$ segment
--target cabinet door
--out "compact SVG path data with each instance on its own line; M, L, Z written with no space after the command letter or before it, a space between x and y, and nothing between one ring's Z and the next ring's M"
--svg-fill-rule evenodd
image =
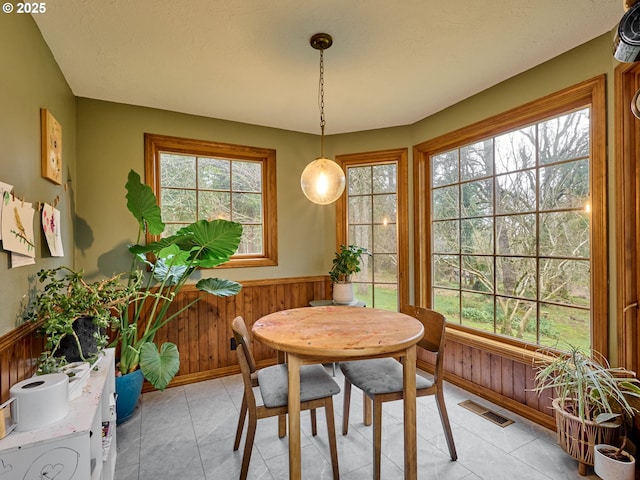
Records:
M0 480L9 479L40 480L44 478L54 478L58 480L85 480L91 478L91 463L89 459L89 441L81 435L58 440L54 442L46 442L25 447L13 451L0 454Z

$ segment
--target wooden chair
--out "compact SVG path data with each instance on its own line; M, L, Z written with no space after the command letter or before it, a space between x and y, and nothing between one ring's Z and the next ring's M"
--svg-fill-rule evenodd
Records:
M380 479L382 403L403 399L403 365L394 358L379 358L381 359L364 360L339 363L345 378L343 414L343 435L348 434L350 396L352 384L361 389L365 393L364 424L371 425L370 397L373 402L373 443L374 447L373 458L374 466L373 479ZM416 380L417 396L435 395L437 404L451 459L457 461L457 455L444 400L442 383L445 322L444 316L432 310L414 306L404 306L401 311L416 318L423 324L425 332L418 346L434 353L436 357L434 379L430 381L418 374Z
M275 365L257 370L251 348L250 336L242 317L236 317L231 324L237 344L237 350L244 386L244 393L234 445L234 451L238 450L244 425L244 420L248 413L249 421L244 449L240 480L245 480L247 476L258 419L286 415L288 411L288 373L286 364ZM300 371L300 411L311 410L312 433L315 437L317 430L314 409L324 407L325 411L332 468L334 480L339 480L339 474L333 404L332 396L340 392L339 386L326 371L322 365L304 365ZM258 406L253 390L255 386L259 387L263 404ZM286 432L280 427L278 436L283 437Z

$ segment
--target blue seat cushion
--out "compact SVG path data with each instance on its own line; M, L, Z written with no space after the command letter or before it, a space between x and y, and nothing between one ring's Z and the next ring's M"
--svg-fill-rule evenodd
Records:
M271 408L286 406L288 403L288 372L286 363L273 366L258 370L258 380L263 403L266 407ZM300 370L300 397L302 402L332 396L340 392L340 388L338 385L321 365L303 365Z
M403 391L403 367L401 363L392 358L381 358L377 359L365 360L346 362L341 362L340 367L344 375L349 381L353 385L372 395L399 392ZM434 383L419 375L416 375L416 385L417 389L422 389L431 387Z

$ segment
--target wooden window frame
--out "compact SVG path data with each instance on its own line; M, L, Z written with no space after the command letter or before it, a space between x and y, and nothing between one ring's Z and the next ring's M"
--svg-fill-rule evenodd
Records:
M638 165L638 153L640 149L640 121L632 114L630 106L636 92L640 87L640 63L622 63L615 68L615 145L616 159L615 163L616 261L617 282L616 287L617 347L618 365L637 372L640 365L640 329L638 325L640 318L640 270L639 266L640 240L640 210L638 206L640 199L640 171Z
M345 171L348 166L369 166L394 162L397 166L397 226L398 258L398 301L401 306L409 303L409 279L410 275L409 266L409 259L408 186L408 148L402 148L378 151L340 155L336 155L336 161ZM347 243L347 192L336 201L336 252L340 245Z
M262 163L263 237L263 255L240 255L234 256L226 263L215 268L234 268L245 267L274 266L278 264L277 232L276 156L276 151L272 149L245 146L170 136L145 133L144 138L145 164L145 181L152 189L158 199L161 186L158 166L161 152L213 157L219 157L229 159L258 161ZM146 238L147 243L158 240L158 237L147 233Z
M591 330L592 348L608 357L609 348L608 343L608 280L607 199L606 90L605 75L601 75L547 96L417 145L413 147L414 213L415 301L417 305L431 307L431 244L422 240L431 238L430 197L430 159L432 155L442 152L533 123L585 105L591 105L590 191L591 195ZM505 351L512 352L514 348L531 352L532 344L458 325L448 324L447 328L451 337L467 338L471 333L481 345L483 340L493 342L497 341L505 345Z

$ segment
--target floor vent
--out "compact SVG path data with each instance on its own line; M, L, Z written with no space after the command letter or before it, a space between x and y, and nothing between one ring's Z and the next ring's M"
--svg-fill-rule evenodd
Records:
M514 423L514 421L503 416L480 405L470 400L466 400L459 403L459 405L481 416L495 424L499 426L504 427Z

